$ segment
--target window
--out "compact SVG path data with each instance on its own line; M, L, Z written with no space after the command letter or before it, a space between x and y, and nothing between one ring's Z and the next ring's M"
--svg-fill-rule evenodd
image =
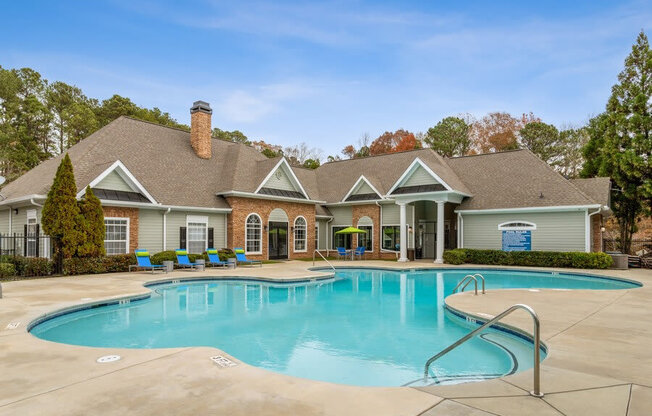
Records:
M129 245L129 218L105 218L105 238L104 243L106 254L109 255L123 254L128 253Z
M536 224L530 222L524 221L512 221L499 224L498 227L499 230L536 230Z
M319 226L316 222L315 229L315 250L318 250L319 248Z
M347 228L349 226L332 226L332 249L337 249L337 247L343 247L347 249L352 249L352 239L350 234L336 234L337 231Z
M37 253L38 243L36 210L27 210L27 228L26 226L27 234L25 237L27 240L27 249L25 253L27 257L38 257L38 251Z
M294 224L294 251L303 252L307 251L306 244L306 222L305 218L301 217L297 217Z
M245 242L245 252L253 254L262 254L262 223L260 217L256 214L250 214L246 219Z
M362 233L358 234L358 246L364 246L366 251L373 251L373 226L358 226L359 229L368 232L366 233Z
M398 251L400 242L400 226L382 226L382 249L387 250Z
M207 224L208 220L207 217L191 216L187 216L187 252L194 254L201 254L206 250L208 242Z

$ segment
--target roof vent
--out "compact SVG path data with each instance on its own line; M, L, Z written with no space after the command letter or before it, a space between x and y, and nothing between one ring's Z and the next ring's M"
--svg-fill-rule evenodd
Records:
M544 196L542 192L540 192L539 198L542 199L544 198Z

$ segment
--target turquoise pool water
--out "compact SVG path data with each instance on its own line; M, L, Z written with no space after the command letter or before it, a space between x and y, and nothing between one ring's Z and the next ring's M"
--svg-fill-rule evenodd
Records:
M192 346L214 346L249 364L288 375L339 383L369 386L394 386L421 383L423 365L427 359L477 326L444 310L444 299L466 274L480 272L485 276L488 290L499 288L618 289L638 286L627 282L586 276L515 271L461 270L394 271L363 269L339 269L333 280L295 284L274 284L251 281L208 280L149 286L153 291L151 298L120 305L115 304L72 312L41 323L31 329L31 333L40 338L57 342L95 347L156 348ZM450 383L496 377L532 367L532 343L503 331L491 329L471 340L434 363L428 383Z

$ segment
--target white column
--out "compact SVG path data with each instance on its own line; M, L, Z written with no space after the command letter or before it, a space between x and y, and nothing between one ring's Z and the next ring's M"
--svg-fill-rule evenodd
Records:
M436 242L436 257L434 263L443 263L444 239L444 209L445 201L437 201L437 219Z
M399 203L400 213L400 255L399 262L408 262L407 255L407 226L406 203Z

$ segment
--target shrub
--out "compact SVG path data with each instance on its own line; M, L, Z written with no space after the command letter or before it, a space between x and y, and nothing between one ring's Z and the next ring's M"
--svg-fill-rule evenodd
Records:
M444 252L444 261L449 264L461 264L466 263L473 264L548 267L582 268L589 269L605 269L611 266L613 262L611 257L605 253L565 252L539 251L513 251L509 252L498 250L454 249Z
M97 257L76 258L64 259L64 274L68 275L93 274L115 272L127 272L130 265L136 264L135 254L125 254L123 255L117 255Z
M26 277L43 276L51 275L54 269L53 262L45 258L36 258L17 256L0 256L0 262L12 264L14 268L14 272L16 276Z
M465 249L455 249L451 250L446 250L443 254L443 259L445 263L450 264L457 265L465 263L467 255Z
M0 278L12 277L16 275L16 271L14 265L10 263L0 263Z
M151 256L151 260L152 264L162 264L163 261L172 261L175 263L177 262L176 255L174 250L166 250L168 251L163 251L155 254ZM201 254L188 254L188 257L191 263L199 259L203 259L207 261L208 257L205 252ZM222 258L221 254L220 256L221 260Z

